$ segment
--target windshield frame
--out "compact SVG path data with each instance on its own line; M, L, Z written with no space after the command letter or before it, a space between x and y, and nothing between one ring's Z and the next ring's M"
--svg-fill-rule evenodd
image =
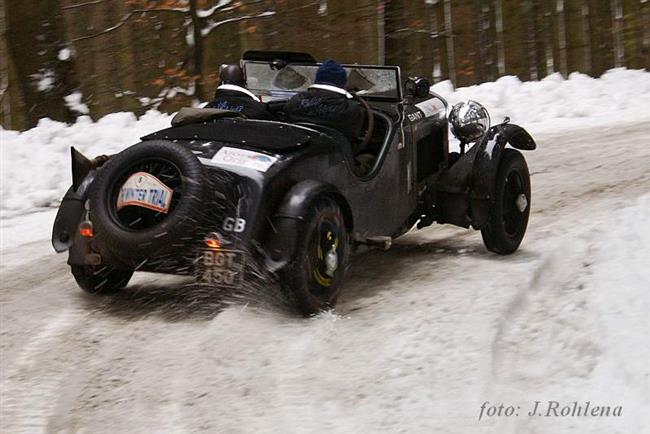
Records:
M399 66L383 65L349 64L341 64L343 68L361 69L388 70L395 71L396 85L396 90L397 96L386 96L358 95L367 101L386 102L393 102L400 103L403 99L401 74L401 70ZM285 64L284 67L293 66L303 66L313 68L317 68L323 63L303 63L294 62ZM265 64L271 66L272 62L249 60L242 60L242 66L245 72L247 64ZM289 98L301 91L287 90L274 90L274 92L285 95ZM270 95L264 92L271 92L271 91L263 89L256 89L250 88L250 90L258 95Z

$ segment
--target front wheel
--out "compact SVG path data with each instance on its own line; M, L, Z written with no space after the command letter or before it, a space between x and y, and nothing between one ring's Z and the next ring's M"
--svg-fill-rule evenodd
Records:
M487 249L493 252L504 255L511 254L517 250L525 234L530 213L531 193L530 175L524 158L521 153L513 149L505 149L499 166L495 183L494 197L491 203L488 223L481 231L482 238Z
M349 256L349 237L341 210L334 200L326 197L317 200L310 207L305 223L304 230L299 238L298 245L293 259L281 273L281 284L295 303L300 313L306 316L314 314L324 309L334 306L341 287Z
M125 287L128 283L134 271L114 269L108 266L81 266L71 265L71 271L76 281L80 288L89 293L96 294L108 294L116 292Z

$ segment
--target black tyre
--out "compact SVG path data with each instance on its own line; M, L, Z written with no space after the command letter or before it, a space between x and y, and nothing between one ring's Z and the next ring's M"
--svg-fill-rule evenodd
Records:
M484 243L488 250L503 255L511 254L517 250L525 234L530 213L531 195L531 188L529 172L524 158L520 152L509 148L504 150L503 156L499 166L495 184L495 194L490 206L490 212L488 224L481 231Z
M78 266L72 265L71 271L78 285L86 292L94 294L107 294L114 293L125 287L132 276L133 272L128 270L119 270L106 266Z
M315 201L310 207L303 232L298 239L298 245L292 262L281 273L281 284L295 303L300 313L307 316L334 306L340 290L349 259L349 236L341 210L334 200L325 197Z
M202 208L204 189L204 170L202 165L194 154L188 149L174 143L161 141L148 141L133 146L114 156L102 167L93 183L90 195L90 207L91 217L99 239L112 253L128 263L138 262L153 254L161 255L181 240L189 241L199 223ZM154 176L172 190L172 195L169 210L165 213L137 206L127 206L117 210L117 201L120 188L131 175L138 172L145 172Z

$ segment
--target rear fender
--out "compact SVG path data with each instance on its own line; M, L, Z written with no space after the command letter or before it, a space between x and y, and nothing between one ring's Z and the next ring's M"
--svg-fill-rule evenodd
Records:
M284 197L281 204L271 218L273 226L271 233L265 244L265 249L267 257L267 267L271 272L276 271L289 263L295 251L298 240L302 233L310 206L318 198L324 196L331 196L341 207L349 231L352 226L352 217L349 206L341 194L331 185L312 180L305 180L294 185Z
M70 187L63 198L54 222L52 236L52 244L56 252L60 253L70 249L73 244L79 223L83 218L85 210L85 203L88 197L89 191L96 172L92 169L80 183L76 191L73 186Z
M71 160L72 176L73 184L72 186L73 190L77 190L83 180L93 168L93 162L87 158L73 147L71 147Z
M110 157L105 155L99 156L91 160L87 158L73 147L71 147L72 186L68 190L65 195L59 208L54 224L52 238L52 243L56 252L60 253L70 249L74 242L77 227L84 213L85 202L87 199L91 184L95 178L96 170L104 164Z

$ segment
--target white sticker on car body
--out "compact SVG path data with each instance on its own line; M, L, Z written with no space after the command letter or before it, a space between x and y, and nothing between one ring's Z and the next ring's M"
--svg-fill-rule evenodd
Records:
M167 214L169 210L173 193L173 190L167 186L156 177L146 172L138 172L131 175L121 187L117 201L117 211L127 206L138 206Z
M214 163L250 168L261 172L265 172L279 159L275 157L261 153L238 148L226 147L222 147L214 156L211 160Z
M225 218L222 226L223 230L227 232L231 232L240 233L244 231L246 226L246 220L241 218L226 217L228 218Z
M431 98L415 105L415 106L424 113L425 117L430 117L436 114L442 110L444 110L444 105L440 104L438 106L436 98Z

